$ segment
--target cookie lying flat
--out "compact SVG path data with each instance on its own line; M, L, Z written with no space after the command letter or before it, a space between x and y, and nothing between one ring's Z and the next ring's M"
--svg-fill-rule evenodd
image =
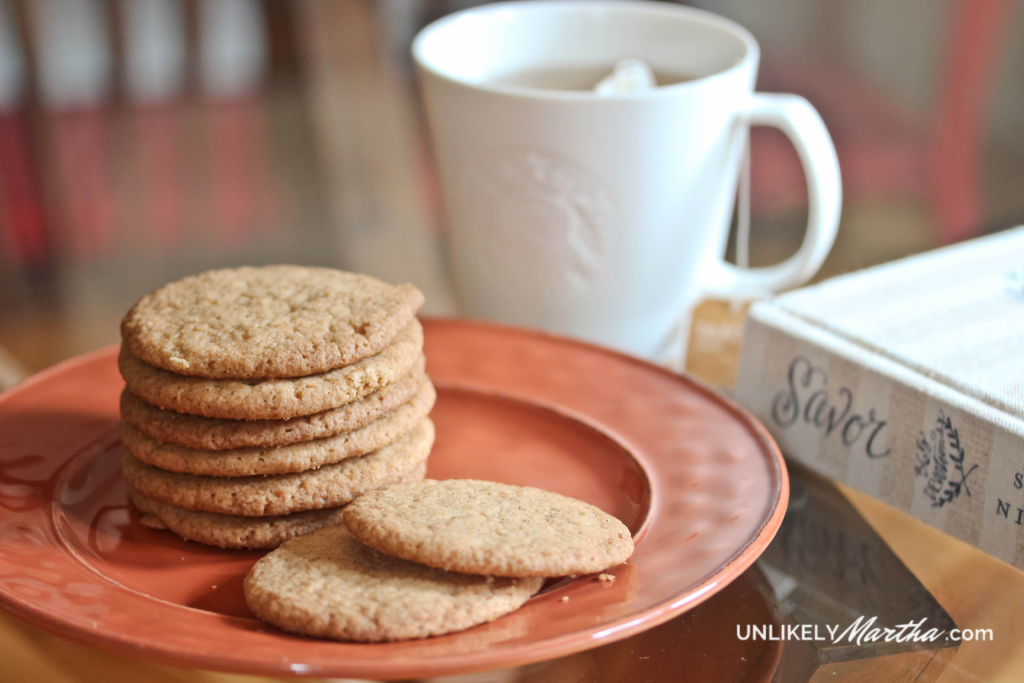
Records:
M289 474L227 478L170 472L147 465L125 453L121 461L122 476L130 488L156 500L192 510L247 516L270 516L343 505L366 491L399 481L427 461L434 438L434 429L429 419L424 419L406 436L374 453L352 458L314 470Z
M278 446L327 437L361 428L384 416L413 398L429 380L423 370L424 360L420 358L415 368L406 375L363 398L326 411L290 419L270 420L235 420L219 418L210 418L171 411L148 404L126 389L121 393L120 410L122 418L141 432L158 441L203 450L225 450L237 448Z
M434 404L436 393L431 383L425 382L413 399L375 421L359 429L323 438L275 447L245 448L214 451L195 449L157 442L125 421L121 426L121 440L126 450L139 461L169 471L221 477L238 477L306 471L378 450L404 436L427 416Z
M212 379L180 375L146 364L123 348L118 358L118 367L130 391L150 404L173 411L209 417L249 420L284 419L323 412L362 398L394 382L414 368L422 356L423 332L419 321L413 320L392 343L377 354L350 365L323 373L289 379L252 380Z
M340 524L343 507L330 508L269 517L246 517L193 511L157 501L136 492L130 492L130 500L140 514L140 522L148 528L169 530L186 540L229 549L264 549L273 548L292 538L313 532L324 527Z
M122 340L133 355L150 365L180 374L214 378L243 378L294 377L325 372L373 355L385 348L413 316L424 300L422 292L410 284L394 286L366 275L325 268L280 265L213 270L173 282L141 298L121 321Z
M358 542L343 526L334 526L288 542L256 562L244 580L246 602L258 617L285 630L307 635L357 641L389 641L438 635L463 629L492 620L518 608L541 587L542 578L500 579L441 571L382 554Z
M468 479L433 480L390 486L366 493L346 508L344 525L361 541L385 553L446 570L498 576L558 576L598 572L625 561L633 552L633 542L629 530L620 520L585 502L536 488Z

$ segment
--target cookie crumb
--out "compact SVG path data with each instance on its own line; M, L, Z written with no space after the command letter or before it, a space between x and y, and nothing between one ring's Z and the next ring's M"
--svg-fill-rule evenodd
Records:
M607 573L601 573L597 577L604 587L610 587L614 582L616 578L615 575Z
M564 595L560 597L559 601L564 603L569 601L569 597L570 596Z

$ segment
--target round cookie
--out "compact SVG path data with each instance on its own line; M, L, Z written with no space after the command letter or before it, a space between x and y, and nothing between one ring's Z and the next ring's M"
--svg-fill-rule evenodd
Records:
M411 561L447 570L501 576L560 576L598 572L626 561L634 550L629 529L618 519L585 502L540 489L479 480L433 480L390 486L365 494L349 505L344 514L344 523L357 538L380 551Z
M492 620L518 608L541 587L542 578L502 579L441 571L388 556L358 542L343 526L334 526L285 543L256 562L244 579L244 595L249 606L258 617L285 630L311 636L367 642L390 641L439 635L464 629Z
M226 450L238 448L279 446L327 437L361 428L381 418L413 398L429 380L423 370L424 360L421 356L412 371L394 382L361 399L315 414L288 419L270 420L243 420L205 417L166 410L145 402L126 389L121 393L120 412L123 419L141 432L158 441L203 450Z
M140 493L130 490L129 499L140 515L140 523L150 528L170 531L184 539L228 549L266 549L273 548L292 538L310 533L324 527L341 524L343 506L273 516L251 517L194 511L157 501ZM418 481L425 476L426 464L421 464L400 481Z
M288 474L226 478L171 472L147 465L125 453L121 461L122 476L129 487L158 501L193 510L245 516L272 516L307 510L341 506L366 491L401 480L427 460L434 438L433 424L426 417L407 435L373 453L348 459L313 470Z
M140 514L140 521L144 526L155 529L169 530L184 539L228 549L264 549L273 548L292 538L313 532L323 527L340 524L343 508L339 507L301 512L286 515L263 517L248 517L193 511L157 501L136 492L130 492L130 501Z
M147 464L169 471L221 477L242 477L256 475L282 474L309 470L375 451L395 441L407 433L429 414L436 397L432 384L426 381L414 398L392 412L359 429L319 439L272 447L243 448L215 451L195 449L156 441L126 422L121 423L121 441L127 451L137 459Z
M284 419L323 412L362 398L395 381L414 368L422 356L423 333L421 324L414 319L391 344L377 354L350 365L323 373L298 378L251 381L203 378L180 375L146 364L123 348L118 358L119 369L130 391L150 404L173 411L208 417L249 420Z
M133 355L151 365L180 374L211 378L253 379L295 377L325 372L378 353L390 343L423 303L423 293L411 284L391 285L369 276L332 269L286 265L211 270L173 282L139 299L120 324L123 342Z

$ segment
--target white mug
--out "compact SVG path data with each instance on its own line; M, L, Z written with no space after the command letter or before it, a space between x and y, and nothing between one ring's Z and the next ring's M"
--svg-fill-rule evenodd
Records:
M841 184L835 149L819 114L800 96L753 92L760 54L757 42L745 28L705 11L655 2L567 0L486 4L441 18L420 31L412 46L433 141L447 218L447 234L458 298L464 314L547 330L603 344L659 363L672 364L682 357L692 306L704 297L761 297L805 282L817 271L835 240L841 204ZM808 183L809 218L804 240L795 254L774 266L746 269L729 264L723 259L750 125L776 126L790 138L800 156ZM599 95L591 85L623 58L640 60L671 83L643 90Z

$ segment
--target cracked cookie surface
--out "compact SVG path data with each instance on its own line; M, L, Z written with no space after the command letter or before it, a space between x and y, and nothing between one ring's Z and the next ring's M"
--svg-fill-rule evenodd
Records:
M278 446L331 436L363 427L379 419L409 401L430 382L423 370L424 363L422 357L414 369L394 382L365 397L322 412L292 418L260 420L244 420L206 417L177 412L153 406L134 395L127 388L121 393L120 412L123 419L141 432L160 442L204 450L225 450L237 448Z
M383 554L359 542L340 524L288 542L256 562L244 579L244 592L248 605L258 617L285 630L313 636L356 641L390 641L439 635L468 628L494 619L518 608L543 585L540 578L504 579L442 571Z
M634 550L630 530L617 518L586 502L541 489L473 479L425 480L418 483L391 485L365 494L349 505L344 514L344 524L361 541L386 553L446 570L502 576L560 576L598 572L626 561Z
M148 528L171 531L183 539L229 549L263 549L274 548L289 539L340 523L343 507L307 511L284 515L265 517L247 517L194 511L160 502L133 491L128 496L139 515L140 523Z
M118 358L118 367L130 391L150 404L173 411L208 417L249 420L285 419L322 412L365 397L394 382L417 366L422 357L423 331L420 323L414 318L392 343L376 354L344 367L304 377L256 380L214 379L181 375L149 365L123 348Z
M193 510L245 516L269 516L345 505L360 494L377 487L405 480L428 460L434 437L434 428L429 418L425 418L409 433L395 442L369 454L350 458L312 470L287 474L238 477L218 477L171 472L148 465L125 453L121 460L122 477L130 488L158 501Z
M286 265L211 270L173 282L139 299L121 322L122 341L134 356L155 367L183 375L212 378L251 379L298 377L325 372L379 353L404 328L424 301L423 293L412 284L391 285L370 276L332 269Z
M430 412L436 397L432 384L426 382L414 398L373 422L358 429L322 438L278 446L252 447L212 451L192 448L156 441L127 422L122 422L121 439L126 450L138 460L163 470L220 477L242 477L254 475L268 475L311 470L372 452L396 441L407 434Z

